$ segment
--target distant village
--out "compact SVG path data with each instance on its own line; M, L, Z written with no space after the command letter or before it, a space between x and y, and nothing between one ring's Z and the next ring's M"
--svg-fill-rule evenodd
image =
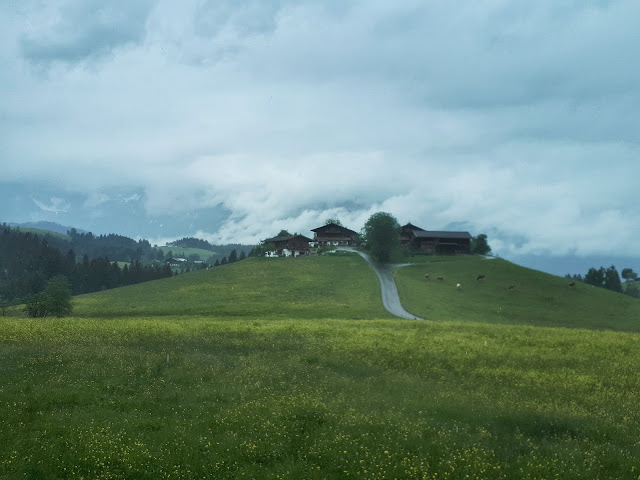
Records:
M313 239L300 234L273 237L264 240L263 245L272 244L274 249L266 251L264 255L268 257L295 257L308 255L316 249L323 247L352 246L356 245L360 236L359 233L336 223L331 222L311 230L315 234ZM471 253L471 241L472 237L468 232L446 231L428 231L409 223L401 227L400 245L425 253L444 254Z

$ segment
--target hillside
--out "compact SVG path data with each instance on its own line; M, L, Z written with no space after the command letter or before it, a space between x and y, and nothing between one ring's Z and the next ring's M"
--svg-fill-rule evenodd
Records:
M206 261L213 255L219 255L214 251L197 248L192 248L176 246L160 246L156 247L163 252L166 256L170 251L172 257L187 258L192 255L197 255L201 260Z
M566 279L516 265L505 260L466 256L446 257L413 257L417 264L396 269L394 273L403 305L410 312L428 319L441 321L448 320L490 323L559 327L607 329L627 331L640 331L640 301L627 296L581 283L571 287ZM485 274L487 279L476 281L478 274ZM424 277L427 272L431 276L428 281ZM517 288L511 290L507 288L513 285ZM435 280L442 275L443 281ZM461 289L455 288L459 282Z
M0 478L222 478L324 479L355 478L460 479L637 478L640 378L639 334L579 328L547 328L533 325L565 322L565 326L632 330L634 322L619 318L622 313L638 318L632 299L606 291L569 290L566 281L505 262L467 257L416 257L417 264L395 271L405 301L434 321L425 322L392 318L382 309L377 277L361 257L349 254L291 259L256 258L158 281L76 297L75 318L50 319L0 318L0 425L13 435L0 436ZM442 283L423 280L426 272L446 277ZM575 314L575 298L588 303L580 314ZM492 313L498 301L509 316ZM487 274L485 283L474 283L477 272ZM519 288L507 293L506 286L515 282Z
M68 234L61 233L54 231L45 229L32 227L19 226L17 227L11 227L22 232L29 232L41 236L46 236L65 241L70 241L71 239Z
M173 315L248 316L298 318L328 317L333 318L391 318L383 308L380 296L378 280L366 263L356 255L332 257L328 256L283 259L251 258L240 262L181 275L172 278L76 297L74 315L81 316Z

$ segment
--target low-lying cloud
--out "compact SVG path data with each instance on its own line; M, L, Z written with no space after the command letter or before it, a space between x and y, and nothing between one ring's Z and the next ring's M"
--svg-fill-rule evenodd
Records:
M246 1L228 2L152 0L119 5L61 0L43 6L36 2L0 6L2 32L0 85L7 94L0 99L0 140L5 181L63 185L66 190L86 196L85 208L101 212L118 190L136 193L149 220L211 211L226 212L216 224L196 223L184 235L198 234L218 243L259 241L284 229L307 234L329 217L339 217L348 227L358 231L373 212L384 211L428 229L463 227L473 234L488 232L493 249L504 255L545 252L589 255L624 250L626 254L640 255L636 240L640 234L637 182L640 172L640 68L635 60L639 5L632 0L612 2L475 2L460 6L436 1L377 2ZM53 213L60 205L41 203Z

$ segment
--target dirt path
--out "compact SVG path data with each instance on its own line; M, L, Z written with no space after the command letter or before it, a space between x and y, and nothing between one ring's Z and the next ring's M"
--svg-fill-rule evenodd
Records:
M380 264L373 261L370 256L364 253L348 247L341 247L337 250L351 251L357 253L367 261L372 267L376 273L380 281L381 287L381 293L383 304L386 310L396 316L407 319L425 320L406 311L403 307L400 301L395 281L392 273L394 268L404 266L409 264Z

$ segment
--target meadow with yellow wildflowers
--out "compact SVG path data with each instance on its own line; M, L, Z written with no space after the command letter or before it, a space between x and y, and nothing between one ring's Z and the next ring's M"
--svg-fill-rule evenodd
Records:
M163 281L121 289L121 296L137 299L141 315L126 313L126 302L117 303L117 290L76 299L78 317L58 319L0 318L0 478L169 479L214 478L323 479L346 478L387 479L585 479L638 478L640 466L640 409L640 333L629 331L547 327L463 319L423 322L395 319L373 313L366 301L378 280L357 257L253 262L280 282L315 276L324 296L285 295L253 277L244 283L243 261L216 271L198 272ZM212 292L233 293L230 301L241 303L246 292L248 314L242 315L238 304L224 307L224 314L178 313L171 298L206 299ZM317 305L337 301L327 316L312 317L305 301ZM355 284L353 309L340 303L344 289ZM99 317L96 306L107 293L114 303ZM170 311L165 315L151 315L159 302ZM341 275L325 278L324 266ZM263 299L248 294L258 285ZM265 313L256 313L262 300Z

